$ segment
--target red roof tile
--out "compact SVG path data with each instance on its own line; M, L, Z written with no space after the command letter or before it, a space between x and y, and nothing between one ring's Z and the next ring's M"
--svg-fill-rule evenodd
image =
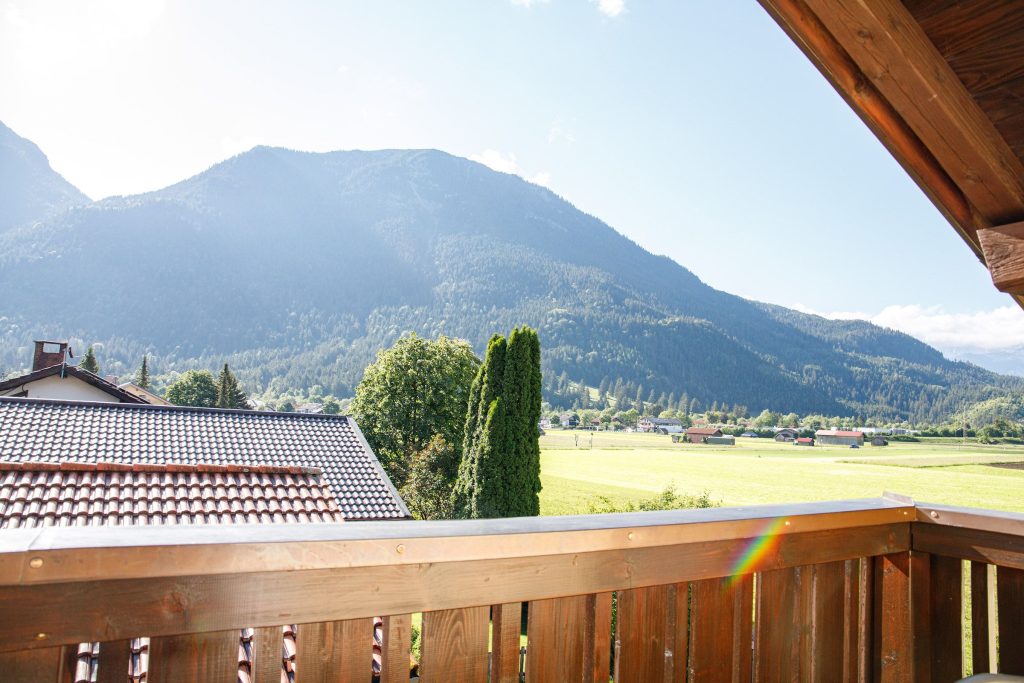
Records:
M287 521L320 522L343 522L344 518L334 496L316 468L268 466L158 464L0 462L0 529L57 526L208 524Z

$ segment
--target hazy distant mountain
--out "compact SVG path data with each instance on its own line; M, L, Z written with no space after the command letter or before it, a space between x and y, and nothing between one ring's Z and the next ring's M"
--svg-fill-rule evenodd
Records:
M19 136L0 121L0 233L21 225L42 219L71 207L88 203L90 199L51 168L46 157L34 143Z
M102 342L109 367L134 367L145 350L156 355L155 370L230 360L251 387L302 388L317 384L338 395L349 395L375 351L406 331L467 337L481 350L490 334L524 322L540 328L548 395L573 382L622 381L631 391L686 394L701 401L834 414L941 416L963 403L1021 390L1024 381L947 360L932 348L908 336L861 322L831 321L745 300L709 287L672 260L650 254L596 218L584 214L548 190L437 150L313 153L258 147L162 191L94 203L0 236L0 291L18 291L18 297L0 297L0 367L25 364L33 335L70 335Z

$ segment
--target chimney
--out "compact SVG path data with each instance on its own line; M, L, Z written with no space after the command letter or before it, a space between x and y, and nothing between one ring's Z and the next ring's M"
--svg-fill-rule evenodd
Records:
M69 348L68 342L63 342L36 340L32 368L32 372L56 365L62 364L65 360L65 355Z

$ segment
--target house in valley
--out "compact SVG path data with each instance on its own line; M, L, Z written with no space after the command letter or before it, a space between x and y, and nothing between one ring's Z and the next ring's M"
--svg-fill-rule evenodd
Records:
M638 420L638 430L642 432L655 432L664 434L683 433L683 428L682 423L679 419L673 418L643 417Z
M817 430L815 433L815 440L818 445L857 446L859 447L864 445L864 433L860 431L828 430Z
M799 437L793 441L794 446L814 447L815 443L813 438L805 437Z
M792 442L799 436L799 432L795 429L791 428L782 428L775 433L774 440L780 442Z
M685 430L685 440L694 443L706 443L709 437L722 437L723 434L721 429L710 427L691 427Z

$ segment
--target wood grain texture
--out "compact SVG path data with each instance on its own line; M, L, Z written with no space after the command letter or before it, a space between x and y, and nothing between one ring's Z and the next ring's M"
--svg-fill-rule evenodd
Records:
M211 576L189 576L0 587L0 605L23 616L16 620L0 620L0 651L39 648L35 633L48 632L55 644L74 644L93 640L127 638L143 633L155 636L212 630L279 625L282 621L304 623L494 604L683 582L697 578L727 575L751 540L747 539L563 555L444 563L282 572L251 572ZM751 571L775 569L796 564L834 561L910 548L909 523L784 535L751 567ZM237 600L239 594L260 596L260 600Z
M1018 222L1013 224L979 230L978 235L982 248L994 285L1001 291L1013 294L1024 294L1024 222Z
M126 640L104 642L100 644L97 673L97 683L125 683L129 671L130 641Z
M381 668L380 683L407 683L410 677L411 657L412 616L408 614L383 617L383 642L381 656Z
M373 618L360 619L300 624L296 636L296 649L295 666L297 683L317 683L329 681L335 683L368 682L372 673Z
M691 600L691 619L689 669L691 683L746 683L752 677L753 577L749 575L704 580L692 583Z
M882 94L894 107L976 207L993 225L1019 219L1024 205L1024 166L910 13L899 0L807 0L808 5Z
M492 606L492 640L491 679L492 683L519 683L520 639L523 610L523 603L515 602Z
M423 613L420 680L424 683L487 683L488 661L489 606L458 609Z
M589 596L586 627L587 642L585 646L585 679L590 683L607 683L611 674L611 662L612 640L611 624L612 610L612 593L608 592Z
M281 679L283 655L283 633L281 625L255 629L253 641L253 675L252 680L256 683L280 683Z
M972 658L973 671L979 673L992 671L989 655L990 647L990 638L994 636L989 627L988 566L983 562L971 562L970 567L971 582Z
M977 229L988 225L965 194L899 112L879 90L804 0L758 0L761 4L903 167L974 252L981 258L981 249L975 234Z
M938 555L969 560L973 562L990 563L1024 570L1024 536L1015 534L949 526L926 524L915 524L913 539L913 549Z
M586 636L587 612L591 604L589 597L584 595L530 602L528 618L528 640L526 664L526 675L528 681L544 681L555 680L582 683L586 677L586 658L585 649L588 640Z
M963 630L964 626L963 603L963 564L960 559L932 555L930 568L929 605L929 625L931 652L931 679L934 683L959 680L963 675Z
M66 668L63 664L63 653L61 647L54 647L35 650L0 654L0 670L3 680L15 683L36 683L54 681L58 681Z
M761 573L758 578L757 635L755 654L755 681L798 681L833 682L856 679L858 666L856 647L858 608L858 587L855 576L844 561Z
M875 557L875 591L874 628L875 644L873 657L875 672L875 680L879 683L904 683L913 680L912 627L910 588L910 552L905 552Z
M1024 675L1024 570L997 567L998 626L999 630L999 673Z
M656 680L685 682L687 661L687 609L688 583L618 591L617 596L616 646L615 679L617 683L630 683Z
M913 681L929 682L933 680L932 665L934 650L932 639L932 607L931 592L932 588L931 563L932 555L919 551L911 551L909 555L910 565L910 604L911 638L904 646L910 650Z
M237 680L238 668L239 630L229 630L188 635L151 638L149 649L147 683L193 683L200 681L211 683L231 683Z

